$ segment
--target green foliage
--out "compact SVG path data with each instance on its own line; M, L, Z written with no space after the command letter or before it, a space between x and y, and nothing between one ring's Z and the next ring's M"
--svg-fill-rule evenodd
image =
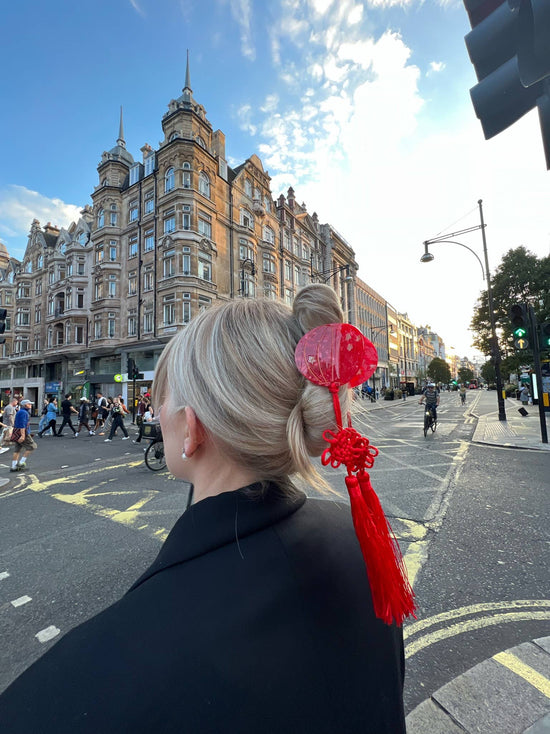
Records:
M469 368L463 367L458 370L458 380L460 383L469 384L474 378L474 372Z
M489 384L494 383L496 379L495 370L494 364L492 360L488 360L480 369L480 372L482 377L485 382Z
M449 383L451 380L451 373L449 365L441 358L435 357L430 363L427 369L428 377L432 379L436 383Z
M514 338L508 312L511 306L517 303L524 303L533 307L539 323L545 320L550 313L550 290L548 286L550 279L550 257L539 258L521 246L506 253L491 280L495 320L500 351L503 357L515 357L517 353L514 346ZM485 355L492 355L491 340L491 331L489 315L487 290L480 293L471 324L475 335L474 344ZM519 362L530 362L533 354L529 349L520 354Z

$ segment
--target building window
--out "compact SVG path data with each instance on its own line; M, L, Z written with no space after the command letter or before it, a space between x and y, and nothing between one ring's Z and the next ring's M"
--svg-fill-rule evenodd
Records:
M25 273L32 273L32 261L29 261L25 264L24 269Z
M54 283L55 283L55 272L53 269L49 271L48 276L48 281L50 285Z
M97 219L97 227L99 228L104 227L105 220L104 209L100 208L98 212Z
M109 277L108 288L108 297L111 298L115 298L117 294L116 291L116 276L114 275L110 275Z
M138 235L134 235L129 238L128 253L128 258L130 259L138 255Z
M47 347L51 349L53 342L53 331L51 327L49 327L47 333Z
M284 247L286 250L290 250L291 246L291 242L289 233L285 231L283 236L284 242Z
M190 170L191 166L188 162L184 162L183 167L183 186L186 190L191 188L191 175Z
M182 307L183 305L183 322L188 323L191 319L191 304L190 297L191 299L191 294L185 291L182 295L183 302Z
M291 281L292 277L292 265L290 261L289 260L285 260L285 280Z
M171 233L175 231L176 227L175 213L173 209L172 209L165 213L164 224L164 234Z
M269 196L265 194L264 199L264 206L267 212L271 212L271 200Z
M128 281L128 296L132 296L137 294L137 276L136 271L129 272Z
M102 324L100 318L96 318L94 322L94 338L99 340L102 336Z
M36 306L35 307L35 323L37 324L41 323L41 307L42 306L38 305Z
M117 212L117 208L115 204L112 204L110 208L110 225L113 226L117 226L118 215Z
M77 265L77 275L82 276L85 274L85 261L80 259L79 258Z
M208 281L212 281L212 267L211 262L212 258L210 254L202 252L200 252L198 259L198 277L204 280Z
M48 300L48 315L54 315L55 309L55 304L53 296L50 296Z
M276 264L274 255L267 253L263 253L263 272L267 273L276 274Z
M204 296L199 296L199 311L201 311L205 310L209 307L210 307L212 303L212 299Z
M76 326L75 329L75 343L78 344L83 344L84 340L84 327L82 326Z
M38 296L42 294L42 282L41 280L37 280L35 284L35 295Z
M133 337L137 336L137 319L136 315L130 315L127 322L128 334L129 337Z
M272 228L268 226L264 226L263 233L263 240L271 244L275 244L275 233L273 229Z
M154 197L154 191L150 191L145 194L145 198L144 205L145 214L149 214L153 212L155 204Z
M175 250L169 250L164 253L163 260L163 275L165 278L173 276L176 274L176 265Z
M109 249L109 261L114 263L117 259L117 249L116 244L110 244Z
M144 238L144 251L147 252L154 250L155 245L154 234L154 229L150 229L145 231Z
M175 179L174 168L170 167L166 172L165 177L165 193L170 191L174 189L175 185Z
M198 229L199 233L211 240L212 234L212 227L210 221L205 220L204 216L199 216L198 223Z
M143 333L153 333L153 312L149 311L144 313L143 324Z
M103 296L102 280L96 280L94 286L94 300L100 300Z
M163 301L163 322L164 326L170 326L176 324L175 299L175 294L164 296Z
M30 296L30 285L27 283L23 284L19 284L17 290L17 298L29 298Z
M252 197L252 185L251 181L247 178L245 178L244 185L245 193L248 197Z
M66 274L68 278L72 277L73 273L73 265L72 261L71 261L67 263L67 265Z
M104 251L103 244L96 246L95 260L96 264L103 262L104 258Z
M191 225L191 219L190 214L183 214L183 229L185 230L189 230Z
M65 300L65 310L70 310L72 307L72 293L70 288L68 288L66 293Z
M239 239L239 259L242 260L249 259L254 260L254 251L252 247L249 242L245 239Z
M34 341L34 350L36 351L40 351L40 336L36 335L35 334Z
M143 291L152 291L154 287L154 274L152 266L147 266L144 271L143 276Z
M28 309L19 309L16 314L16 326L30 326L30 314Z
M132 222L137 221L138 217L138 202L135 200L130 203L129 208L129 222Z
M191 274L191 264L190 255L188 254L184 254L183 257L183 274L187 276Z
M252 215L249 211L245 209L240 209L240 222L241 226L246 227L250 229L254 229L254 220Z
M271 300L277 300L277 292L275 284L269 282L265 282L263 287L264 297Z
M38 270L43 268L43 256L41 255L40 254L37 258L37 266L36 266Z
M83 291L78 291L77 294L77 308L82 309L84 306L84 295Z
M130 186L138 182L139 180L140 165L141 164L137 163L130 168L129 179L129 184Z
M291 306L293 301L293 293L292 289L285 289L285 293L284 300L287 305Z
M210 181L207 175L202 170L199 175L199 192L206 197L210 199Z
M155 161L156 157L154 153L150 153L145 159L144 165L145 171L143 175L148 176L154 172L155 168Z

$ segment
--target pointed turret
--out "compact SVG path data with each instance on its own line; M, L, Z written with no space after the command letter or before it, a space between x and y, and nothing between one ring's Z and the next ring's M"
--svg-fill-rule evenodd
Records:
M117 140L117 145L121 146L121 147L125 148L126 146L124 138L123 119L123 109L121 104L120 111L119 136Z
M119 160L131 167L134 163L133 157L126 149L126 145L124 137L123 120L123 111L121 105L120 110L119 133L116 146L109 151L106 159L104 154L102 161L103 162L108 159L113 160Z
M189 54L189 51L187 48L186 76L185 79L185 86L183 90L184 94L187 90L190 94L192 94L192 90L191 86L190 77Z

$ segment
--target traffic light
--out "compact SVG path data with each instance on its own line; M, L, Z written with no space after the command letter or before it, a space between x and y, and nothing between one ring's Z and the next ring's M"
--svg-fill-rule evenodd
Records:
M129 357L127 359L127 369L128 379L133 379L133 377L135 369L135 362L133 358Z
M529 346L529 325L527 308L525 304L515 304L509 309L509 314L515 346L518 349L527 349Z
M0 335L3 335L5 331L6 327L6 323L5 323L7 315L7 309L3 308L0 308ZM5 342L5 337L1 336L0 337L0 344L6 343Z
M550 350L550 321L545 321L540 326L540 350Z
M481 123L485 138L489 139L506 129L533 108L538 107L547 166L550 170L550 90L550 13L548 0L463 0L473 29L465 37L466 46L479 82L470 91L474 110Z

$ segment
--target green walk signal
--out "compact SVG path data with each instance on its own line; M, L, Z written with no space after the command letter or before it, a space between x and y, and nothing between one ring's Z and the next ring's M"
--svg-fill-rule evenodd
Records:
M540 326L540 348L544 350L550 349L550 321L544 321Z

